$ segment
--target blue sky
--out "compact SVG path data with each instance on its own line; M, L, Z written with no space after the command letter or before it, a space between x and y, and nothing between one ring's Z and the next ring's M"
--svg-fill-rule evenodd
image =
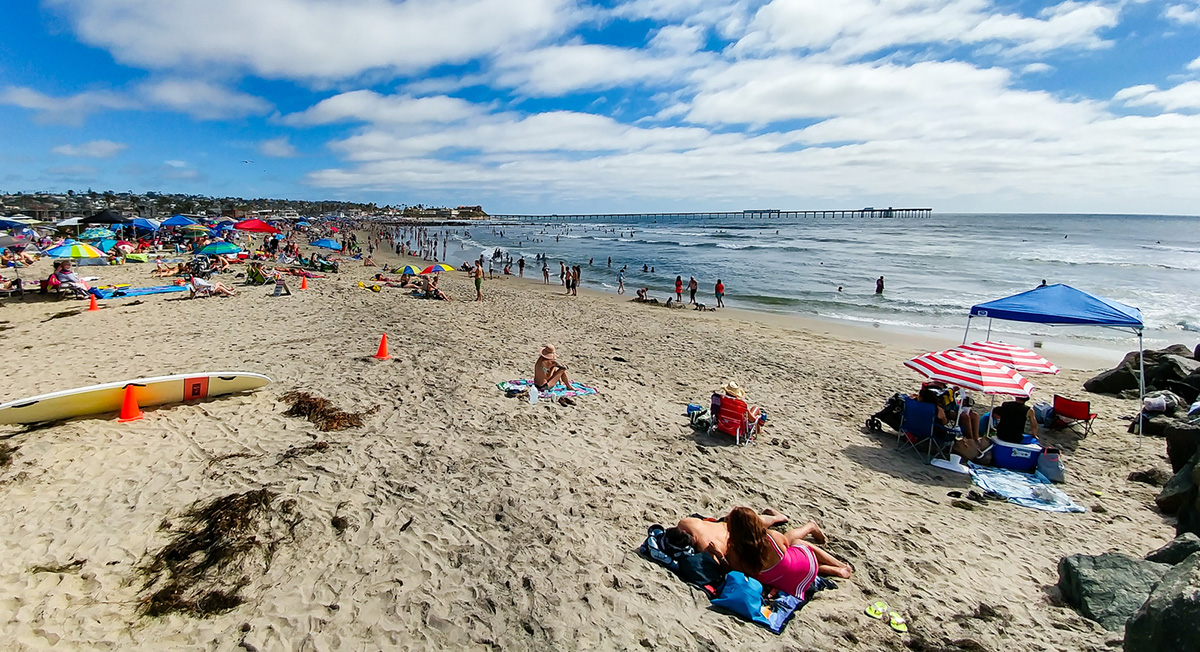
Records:
M253 0L16 0L6 4L0 34L0 191L101 189L451 205L480 203L493 212L543 212L926 206L949 212L1117 212L1197 214L1200 203L1200 0L1106 0L1053 3L976 0L627 0Z

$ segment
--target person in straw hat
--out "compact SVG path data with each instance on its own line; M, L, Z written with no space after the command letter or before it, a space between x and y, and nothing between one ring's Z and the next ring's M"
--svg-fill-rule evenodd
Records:
M547 344L540 350L538 359L535 363L534 378L534 384L539 391L547 391L556 386L559 382L563 383L567 390L574 390L567 375L567 366L558 362L554 345Z
M722 389L725 395L744 400L746 395L744 390L740 387L736 381L729 380Z

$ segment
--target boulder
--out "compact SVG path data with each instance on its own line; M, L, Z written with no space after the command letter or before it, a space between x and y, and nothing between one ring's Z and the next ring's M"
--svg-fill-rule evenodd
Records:
M1115 631L1124 626L1125 622L1147 599L1155 583L1159 581L1170 566L1133 558L1120 553L1105 553L1097 556L1075 555L1062 558L1058 565L1059 577L1058 586L1064 599L1084 616L1101 624L1106 630Z
M1200 535L1200 508L1197 504L1197 500L1200 495L1200 488L1194 484L1184 494L1176 516L1176 537L1188 532Z
M1194 457L1169 479L1155 499L1156 506L1165 514L1170 515L1179 513L1184 507L1189 495L1196 486L1193 477L1194 468L1197 461Z
M1159 437L1165 436L1166 429L1177 422L1175 418L1159 414L1146 418L1143 416L1142 435L1148 436ZM1131 423L1129 431L1132 432L1137 423L1136 420Z
M1200 551L1200 537L1192 533L1184 533L1162 547L1146 555L1145 559L1152 562L1171 565L1175 565L1185 560L1193 554Z
M1144 603L1136 611L1128 621L1125 633L1124 652L1156 652L1192 650L1200 649L1200 554L1194 554L1167 571Z
M1152 468L1144 470L1131 472L1127 477L1127 480L1146 484L1158 487L1163 487L1173 477L1173 473L1164 470L1160 468Z
M1163 350L1144 350L1147 390L1166 389L1166 381L1181 381L1195 370L1200 369L1200 360L1193 359L1191 349L1181 345L1173 345ZM1138 352L1134 351L1127 354L1116 368L1102 373L1086 381L1084 386L1087 391L1105 394L1118 394L1126 390L1138 390L1137 372L1139 367Z
M1166 439L1167 454L1173 471L1177 472L1184 467L1200 447L1200 423L1193 424L1180 420L1175 420L1171 423L1167 424L1163 430L1163 435Z

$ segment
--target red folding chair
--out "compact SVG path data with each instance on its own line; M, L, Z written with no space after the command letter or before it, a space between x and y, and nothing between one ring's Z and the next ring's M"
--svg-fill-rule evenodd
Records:
M745 401L731 396L714 394L713 403L717 408L713 421L713 430L734 437L737 445L752 441L759 428L760 418L760 413L757 407L749 407Z
M1081 432L1082 437L1086 437L1091 434L1093 422L1099 415L1090 412L1090 402L1073 400L1056 395L1053 399L1054 428L1061 428L1068 427L1077 432ZM1078 430L1081 425L1082 431Z

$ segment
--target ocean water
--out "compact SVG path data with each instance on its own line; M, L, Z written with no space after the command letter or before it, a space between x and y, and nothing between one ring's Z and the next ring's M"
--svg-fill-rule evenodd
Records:
M1193 341L1200 337L1200 218L1171 216L936 214L929 218L718 218L699 216L570 221L558 218L476 225L449 237L464 260L500 249L527 260L526 274L541 277L535 253L548 255L553 283L557 283L558 261L582 265L583 286L616 292L617 272L625 265L627 293L644 286L663 301L672 294L675 276L696 277L700 284L699 300L713 306L713 287L718 277L726 284L726 306L856 322L905 330L962 331L970 306L1034 288L1042 281L1065 284L1142 309L1148 343ZM1100 328L1065 328L994 322L993 331L1086 340L1129 341L1129 334ZM875 295L875 278L885 276L884 295Z

